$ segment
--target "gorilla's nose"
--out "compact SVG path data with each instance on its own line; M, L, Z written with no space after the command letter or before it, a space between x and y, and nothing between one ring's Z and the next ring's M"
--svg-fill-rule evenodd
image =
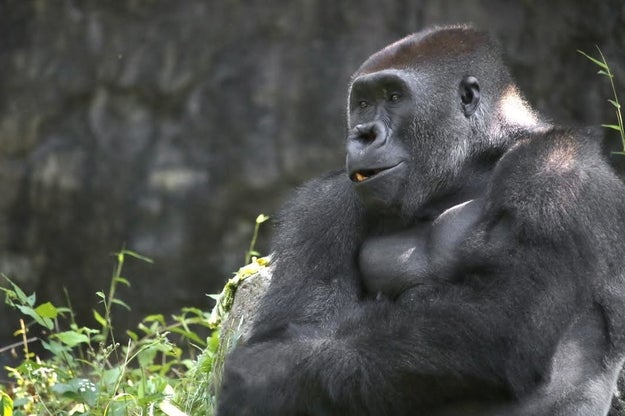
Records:
M367 145L372 144L379 141L381 145L386 139L386 129L383 123L378 121L374 122L360 124L354 127L350 134L348 138L349 141L355 140L363 144Z

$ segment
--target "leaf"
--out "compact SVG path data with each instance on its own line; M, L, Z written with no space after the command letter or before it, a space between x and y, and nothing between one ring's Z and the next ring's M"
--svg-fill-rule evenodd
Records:
M128 255L137 259L144 261L148 263L154 263L154 261L152 259L145 256L139 254L133 251L129 250L121 250L123 251L119 254L123 254Z
M613 75L612 74L607 72L603 70L599 70L597 73L597 74L606 76L610 78L613 78Z
M126 279L120 276L118 276L114 278L114 280L115 282L123 284L129 287L131 286L129 281Z
M61 332L54 335L56 337L63 343L71 347L73 347L82 343L89 343L89 339L86 335L73 331L64 331L66 332Z
M621 108L620 104L617 101L610 99L607 100L616 108L619 109Z
M165 324L165 320L163 315L161 314L155 314L147 316L142 320L145 322L151 322L156 321L164 325Z
M8 394L3 391L0 391L0 409L2 412L0 416L12 416L13 414L13 402L11 398Z
M257 258L255 262L260 266L268 266L270 263L270 257L268 256L264 257Z
M145 368L152 364L154 361L157 353L159 352L158 349L152 346L142 349L137 355L137 359L141 368Z
M197 334L191 331L184 330L180 328L171 328L171 332L176 333L198 344L199 345L204 346L206 345L205 341L200 338Z
M101 291L97 291L96 293L96 297L97 296L102 299L105 300L106 298L105 294Z
M66 313L71 313L71 309L67 307L56 307L57 311L59 315L62 315Z
M95 320L104 328L106 328L108 325L105 318L100 315L96 310L93 310L93 315Z
M110 301L114 304L117 304L123 307L129 311L131 310L130 306L123 301L119 299L112 299L112 301Z
M578 52L594 63L599 66L605 70L609 70L608 66L603 62L600 61L584 52L580 50L578 50Z
M10 280L11 285L12 285L16 295L17 295L18 300L23 303L26 304L28 303L28 298L24 292L14 283L11 281Z
M170 402L165 400L159 403L159 408L165 415L170 416L189 416L185 413L179 409L174 405Z
M38 324L50 330L53 328L53 321L49 318L41 317L34 309L29 306L16 305L22 314L29 316L35 320Z
M73 414L71 409L69 415L74 414L80 411L82 415L86 410L85 405L93 407L95 406L99 390L96 384L87 379L73 379L66 383L56 383L51 389L55 394L71 399L74 401L80 401L72 408L76 411Z
M617 125L613 125L603 124L600 126L611 129L618 131L621 131L621 127Z
M72 349L60 342L51 339L47 342L43 340L40 341L45 350L49 351L51 353L56 356L65 356Z
M115 367L108 370L104 370L101 374L101 381L108 389L112 389L116 383L123 373L123 368L119 367Z
M183 307L182 310L183 313L190 313L195 315L199 317L201 317L204 315L204 311L198 308L194 307Z
M68 411L69 416L72 416L76 414L81 415L86 414L88 408L87 407L84 403L77 403Z
M40 316L44 318L49 318L54 319L56 318L58 314L58 310L53 306L51 302L46 302L46 303L39 305L34 311Z

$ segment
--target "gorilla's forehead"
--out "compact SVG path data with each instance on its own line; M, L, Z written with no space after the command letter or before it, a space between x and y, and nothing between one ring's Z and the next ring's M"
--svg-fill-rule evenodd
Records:
M456 62L464 56L471 56L481 49L493 46L490 37L487 32L480 31L468 26L447 26L427 30L410 35L386 47L374 54L362 64L354 76L376 72L384 69L395 68L399 69L416 68L423 66L431 66L452 59Z

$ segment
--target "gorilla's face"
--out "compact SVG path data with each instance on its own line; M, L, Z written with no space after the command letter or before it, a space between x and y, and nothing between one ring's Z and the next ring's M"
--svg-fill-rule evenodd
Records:
M350 123L347 141L347 172L364 204L378 210L396 207L399 196L405 186L411 161L409 143L403 138L409 133L406 129L413 116L414 100L410 87L397 71L384 71L360 76L354 80L351 88L349 102Z
M471 129L467 119L475 110L479 96L479 87L464 89L462 79L443 82L444 76L393 69L387 69L360 75L355 78L350 89L347 145L347 172L360 198L371 212L392 215L417 215L421 206L444 191L461 167L467 154L468 138Z

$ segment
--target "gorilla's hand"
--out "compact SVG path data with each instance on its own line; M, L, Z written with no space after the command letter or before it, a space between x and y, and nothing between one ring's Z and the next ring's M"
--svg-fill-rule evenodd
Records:
M293 368L287 368L295 363L280 356L286 350L277 343L264 343L250 347L237 348L229 358L229 364L225 369L222 387L219 398L218 416L234 416L283 414L287 406L283 383L287 383L295 372Z
M283 341L281 342L266 342L237 348L229 358L229 362L225 370L222 387L219 398L217 416L326 415L332 414L317 388L318 384L311 381L307 369L307 358L312 352L312 345L303 345L294 341ZM307 387L293 389L294 385Z

